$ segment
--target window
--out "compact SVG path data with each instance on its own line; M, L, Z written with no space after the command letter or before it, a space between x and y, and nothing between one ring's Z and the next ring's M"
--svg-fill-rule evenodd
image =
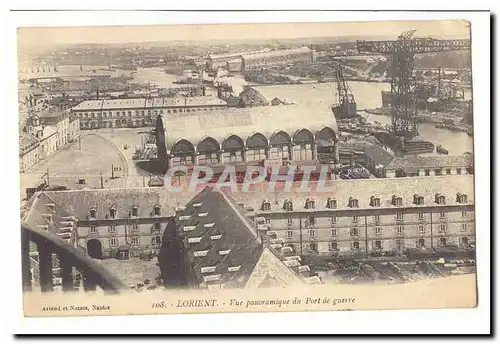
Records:
M90 212L90 219L95 219L96 217L96 211L95 209L91 209Z
M111 247L115 247L118 246L118 242L117 238L110 238L109 241L109 243Z
M442 237L440 238L439 239L439 245L442 247L447 245L447 241L446 238Z
M90 233L97 233L97 229L96 226L91 226L90 229Z
M404 227L402 226L397 226L397 234L399 234L399 235L404 233Z
M355 250L359 250L359 248L360 246L358 241L354 241L352 244L352 248Z
M355 223L357 223L359 220L359 216L353 216L352 218L352 222Z
M161 224L159 223L154 223L154 227L153 225L154 230L155 230L159 231L161 228Z
M440 224L439 227L439 232L446 232L447 228L448 227L444 224Z
M402 199L401 197L393 196L392 201L392 205L397 206L402 206Z
M461 240L460 239L462 245L467 245L469 244L469 240L468 237L462 237Z
M313 229L309 230L309 235L310 237L314 237L315 235L315 231L316 230Z
M446 169L446 174L449 175L451 174L451 169L449 168Z
M315 217L313 216L308 216L305 221L305 225L307 226L311 226L315 224Z
M424 213L423 212L419 212L418 215L418 220L424 220Z
M133 232L134 231L138 231L139 227L139 225L137 224L133 224L132 227Z
M264 211L269 211L271 210L271 206L270 202L263 201L265 202L262 203L261 210Z
M270 224L271 222L272 221L268 218L266 218L265 221L266 224Z
M422 248L426 247L425 246L425 239L421 238L417 240L417 247Z
M414 195L414 203L417 205L423 205L424 203L424 197L419 195Z
M435 200L437 204L444 204L442 205L446 204L446 201L445 196L438 194L436 194L436 198Z
M425 169L425 176L430 176L430 170L429 169Z
M375 234L380 235L381 233L382 228L380 227L375 227Z
M285 211L293 211L293 202L289 201L285 201L284 206L285 207L283 207Z
M293 222L293 219L292 218L288 218L287 220L287 224L288 226L292 226Z
M145 113L142 109L141 114L143 117L145 114Z
M328 197L327 204L327 208L332 209L336 209L337 207L337 201L335 199L329 198Z
M112 233L116 232L116 226L114 225L110 225L108 229L108 231Z
M132 210L132 216L137 217L138 215L138 209L137 207L133 207Z
M116 209L112 209L114 208L110 209L110 217L111 219L115 219L116 217Z
M308 209L315 209L315 202L313 200L307 199L306 201L305 208Z
M403 220L403 214L401 213L397 213L396 217L396 221L398 222L402 222Z
M154 210L154 214L155 216L159 216L160 214L160 206L155 206Z
M418 231L419 233L423 233L425 232L424 225L418 225Z
M134 245L138 245L139 243L139 236L133 236L131 239L131 244Z
M462 171L461 172L461 168L457 168L456 170L458 175L460 175Z
M358 236L359 234L359 232L357 228L352 228L350 231L350 235L353 236Z
M457 202L460 203L467 203L467 195L459 193L457 193Z
M333 228L329 231L331 232L331 236L337 236L337 229L335 228Z
M309 250L313 252L317 252L318 251L318 247L316 243L310 243L309 246Z
M330 220L332 224L336 224L337 220L337 217L336 216L332 216Z
M435 169L435 175L438 176L442 175L442 169Z
M374 220L375 222L379 222L380 220L380 216L381 215L378 214L374 215Z
M375 198L377 197L372 196L370 201L370 205L373 207L380 207L380 198Z
M461 226L461 231L466 232L468 229L468 227L466 223L462 223Z
M151 239L151 243L154 247L155 246L161 245L162 241L161 236L153 236Z
M358 208L359 204L358 200L353 198L349 198L349 201L348 206L352 208Z
M292 239L293 237L293 231L287 231L287 237L288 239Z
M338 250L338 246L337 242L333 241L335 242L331 242L330 241L329 246L330 251L336 251Z
M382 249L382 242L380 240L376 240L374 243L374 248L377 249Z
M444 212L440 212L440 217L439 215L440 219L445 219L446 217L446 213Z

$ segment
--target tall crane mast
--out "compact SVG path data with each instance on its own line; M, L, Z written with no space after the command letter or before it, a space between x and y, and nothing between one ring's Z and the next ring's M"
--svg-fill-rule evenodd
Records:
M398 40L388 41L357 41L357 49L359 53L374 53L388 55L392 55L391 104L391 110L392 128L393 134L399 137L412 138L418 135L418 128L415 120L417 113L417 108L416 79L414 75L414 54L464 50L470 50L471 44L469 39L440 40L429 38L414 38L415 30L410 30L399 35Z

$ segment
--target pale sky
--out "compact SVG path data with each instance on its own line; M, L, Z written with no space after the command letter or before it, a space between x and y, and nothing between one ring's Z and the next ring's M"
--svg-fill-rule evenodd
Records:
M273 39L344 36L358 35L365 36L393 36L395 40L401 32L417 28L416 36L424 37L429 36L441 37L452 36L458 38L469 38L468 22L456 20L448 20L446 21L407 21L373 22L314 23L282 23L260 24L220 24L186 25L142 26L112 26L58 27L18 28L19 45L42 45L66 43L118 43L164 41L183 40L235 39Z

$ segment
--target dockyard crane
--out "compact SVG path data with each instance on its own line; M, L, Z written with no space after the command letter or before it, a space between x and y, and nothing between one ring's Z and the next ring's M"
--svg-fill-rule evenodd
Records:
M471 44L470 39L460 39L444 40L429 38L414 38L415 30L411 30L402 33L397 40L389 41L357 41L357 49L359 53L374 53L388 55L392 55L391 103L392 130L394 135L407 139L412 138L418 135L418 130L415 120L417 112L417 108L416 79L414 75L414 54L464 50L470 50Z

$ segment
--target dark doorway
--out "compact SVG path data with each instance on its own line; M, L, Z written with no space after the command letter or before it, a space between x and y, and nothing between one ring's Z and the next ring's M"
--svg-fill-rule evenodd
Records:
M98 259L102 259L102 246L100 241L96 239L92 239L87 242L87 253L90 257Z

